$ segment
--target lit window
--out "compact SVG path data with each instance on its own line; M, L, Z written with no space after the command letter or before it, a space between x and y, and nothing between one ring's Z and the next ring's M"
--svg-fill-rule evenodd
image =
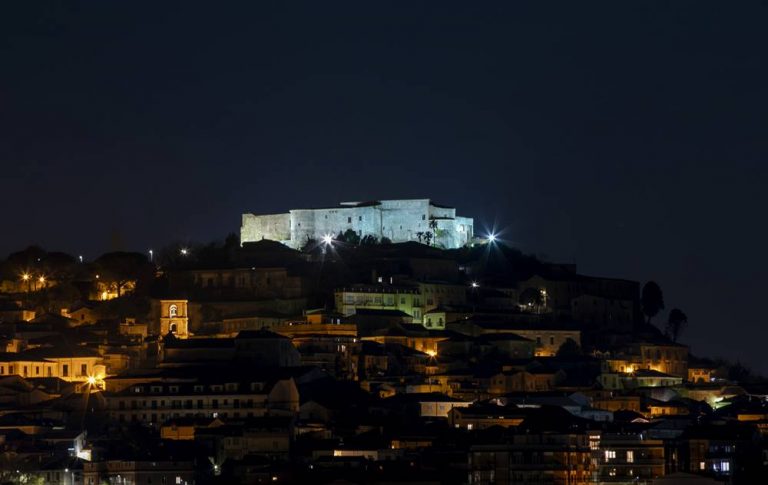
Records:
M614 450L606 450L605 453L605 460L607 461L611 459L615 459L616 457L616 451Z
M633 450L628 450L626 453L626 461L629 463L633 463L634 461L634 454Z

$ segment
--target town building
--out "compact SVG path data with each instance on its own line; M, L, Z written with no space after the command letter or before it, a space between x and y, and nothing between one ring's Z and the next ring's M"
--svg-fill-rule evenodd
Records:
M161 381L151 380L129 386L119 391L104 393L108 415L119 423L138 422L158 426L171 419L186 418L245 418L269 415L290 415L298 410L298 392L293 378L230 376L223 376L194 379L177 380L165 379Z

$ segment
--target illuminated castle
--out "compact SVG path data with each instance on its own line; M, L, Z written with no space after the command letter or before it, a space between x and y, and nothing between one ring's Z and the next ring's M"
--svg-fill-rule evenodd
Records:
M360 237L373 236L378 239L387 238L393 242L419 241L427 243L427 232L434 246L446 248L458 248L470 242L473 236L473 218L456 216L455 208L438 205L428 199L386 200L362 202L343 202L338 207L311 209L294 209L282 214L258 215L250 213L242 214L241 244L266 239L279 241L293 248L300 248L310 239L320 241L326 235L334 236L352 229Z

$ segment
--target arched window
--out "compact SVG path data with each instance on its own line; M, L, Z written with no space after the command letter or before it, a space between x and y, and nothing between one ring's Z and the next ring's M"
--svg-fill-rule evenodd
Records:
M169 306L169 317L171 317L172 318L177 316L177 312L178 308L177 305L173 304Z

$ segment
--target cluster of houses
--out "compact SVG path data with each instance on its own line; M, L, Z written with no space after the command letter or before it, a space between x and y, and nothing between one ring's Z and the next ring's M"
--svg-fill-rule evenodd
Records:
M643 319L637 282L580 275L573 266L535 262L497 243L447 250L412 242L364 247L327 242L301 252L267 239L237 247L225 258L205 258L188 249L166 266L131 255L112 255L92 264L53 253L15 254L5 262L0 291L0 481L12 483L78 484L125 483L344 483L569 484L759 483L768 463L768 387L756 378L738 380L726 365L696 357Z

